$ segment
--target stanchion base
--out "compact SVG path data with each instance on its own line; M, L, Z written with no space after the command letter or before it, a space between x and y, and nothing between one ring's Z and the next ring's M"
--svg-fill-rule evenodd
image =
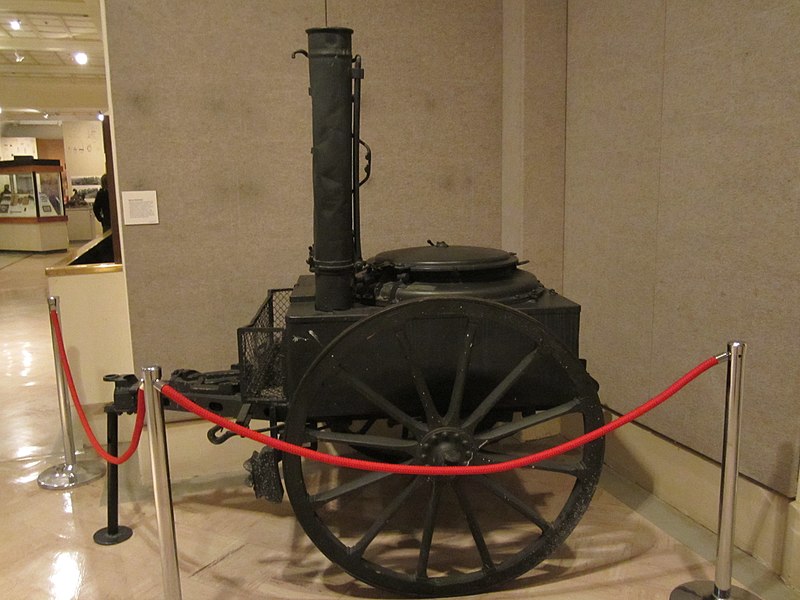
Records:
M37 479L39 487L44 489L59 490L67 489L90 482L102 476L105 472L105 467L102 463L96 462L79 462L74 465L61 464L51 467L40 473Z
M125 541L131 537L133 533L132 529L128 527L120 525L117 528L117 533L109 533L109 528L105 527L97 531L93 536L93 540L100 545L114 545Z
M670 600L718 600L722 598L733 600L761 600L759 597L744 589L733 586L728 594L723 596L715 595L715 584L713 581L701 580L696 580L682 585L674 589L670 596Z

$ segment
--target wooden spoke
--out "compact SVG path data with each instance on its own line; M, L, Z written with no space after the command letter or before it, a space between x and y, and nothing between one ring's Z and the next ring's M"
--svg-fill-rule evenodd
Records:
M491 409L495 407L512 386L518 381L533 362L538 352L538 347L521 359L519 363L515 366L462 424L463 429L473 430L480 420L488 414Z
M550 409L541 411L523 418L519 420L496 427L480 433L475 436L476 442L495 442L510 436L518 432L541 424L570 413L575 412L583 400L575 399Z
M319 430L317 431L309 431L309 437L319 442L324 442L343 443L352 446L357 446L375 448L403 452L410 455L414 454L418 444L414 439L401 439L387 436L383 436L355 433L329 431L325 430Z
M484 571L486 572L494 570L494 563L491 558L489 550L478 522L476 514L469 500L469 495L461 479L456 478L453 483L460 506L466 517L470 531L479 553Z
M383 510L355 545L351 547L349 551L352 556L362 556L364 552L369 545L412 494L419 486L424 479L420 477L416 477L412 483L404 488Z
M424 411L426 418L428 424L431 428L441 426L442 419L435 406L427 384L421 370L413 358L414 352L405 332L399 331L395 334L400 344L407 362L411 371L412 379Z
M567 456L560 456L547 460L539 461L530 465L525 468L565 474L580 479L586 474L586 468L583 461L571 461ZM527 455L498 452L492 452L484 449L477 454L472 464L493 464L505 462L520 458Z
M460 419L460 415L464 392L467 373L469 367L471 354L475 341L475 337L477 329L477 325L470 321L468 325L464 341L464 345L459 356L452 393L448 410L444 418L444 424L450 426L457 424Z
M337 486L327 491L309 495L309 501L313 504L319 506L362 489L394 475L395 474L380 472L368 472L364 475L358 476L352 480ZM410 464L410 460L401 464Z
M365 399L384 412L388 416L408 428L414 435L418 439L424 436L427 432L427 427L403 411L367 384L340 366L340 368L337 373L339 377L348 383L362 395Z
M417 565L416 572L417 579L422 579L427 578L427 570L438 507L440 501L442 488L442 482L438 477L431 480L432 489L427 508L422 531L422 537Z
M529 520L539 527L543 534L553 530L552 524L547 521L540 513L520 499L503 485L491 478L486 476L475 478L475 480L488 489L495 495Z

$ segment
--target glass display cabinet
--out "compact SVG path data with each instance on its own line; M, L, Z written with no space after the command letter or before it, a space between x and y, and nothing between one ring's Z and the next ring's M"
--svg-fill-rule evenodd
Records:
M49 251L62 250L68 248L67 219L65 213L62 188L62 168L58 160L41 160L30 157L16 157L11 161L0 161L0 249L5 250L38 251Z

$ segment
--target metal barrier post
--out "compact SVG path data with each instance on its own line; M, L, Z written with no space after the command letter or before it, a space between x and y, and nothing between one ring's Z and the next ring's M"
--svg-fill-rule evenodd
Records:
M123 525L119 525L119 502L118 465L109 462L107 468L107 526L95 532L93 539L98 545L114 545L125 541L131 537L133 533L132 529ZM112 403L104 408L107 415L107 431L108 453L118 458L118 413Z
M71 488L89 482L102 476L104 471L102 463L95 461L77 461L76 457L71 414L64 371L61 362L56 332L51 323L51 335L54 354L56 379L60 413L60 418L64 450L64 463L50 467L41 472L37 478L38 484L41 488L58 490ZM49 311L55 310L59 317L60 323L60 314L59 297L52 296L48 298Z
M732 568L734 537L735 499L738 474L739 441L744 360L746 348L746 343L739 341L728 342L728 350L727 354L728 364L726 388L726 407L721 470L720 498L718 538L715 577L714 581L703 580L693 581L677 587L670 595L670 600L760 600L759 597L746 590L732 585Z
M143 368L144 392L155 502L161 557L164 598L168 600L181 600L182 596L177 552L170 480L167 443L163 407L159 395L161 371L160 366L150 366Z

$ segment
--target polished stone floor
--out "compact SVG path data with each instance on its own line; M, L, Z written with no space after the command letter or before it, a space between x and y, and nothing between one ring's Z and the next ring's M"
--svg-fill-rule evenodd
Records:
M0 353L2 360L0 439L0 488L2 492L0 523L0 597L12 599L127 599L146 600L163 598L157 534L152 497L146 485L128 492L120 508L121 522L134 528L133 538L117 546L97 546L92 540L93 533L105 524L104 478L66 492L41 490L35 479L45 467L59 462L61 443L51 343L47 316L45 267L62 259L61 254L27 255L0 251ZM275 506L254 499L250 489L241 485L241 473L176 482L173 491L183 595L185 599L328 598L386 598L393 597L361 584L327 561L303 534L287 501ZM713 564L707 559L713 551L713 536L672 513L640 490L609 473L588 512L566 544L539 568L484 598L539 598L545 600L641 600L666 599L675 587L690 580L713 578ZM766 600L798 600L798 596L743 558L736 561L747 574L746 583Z

